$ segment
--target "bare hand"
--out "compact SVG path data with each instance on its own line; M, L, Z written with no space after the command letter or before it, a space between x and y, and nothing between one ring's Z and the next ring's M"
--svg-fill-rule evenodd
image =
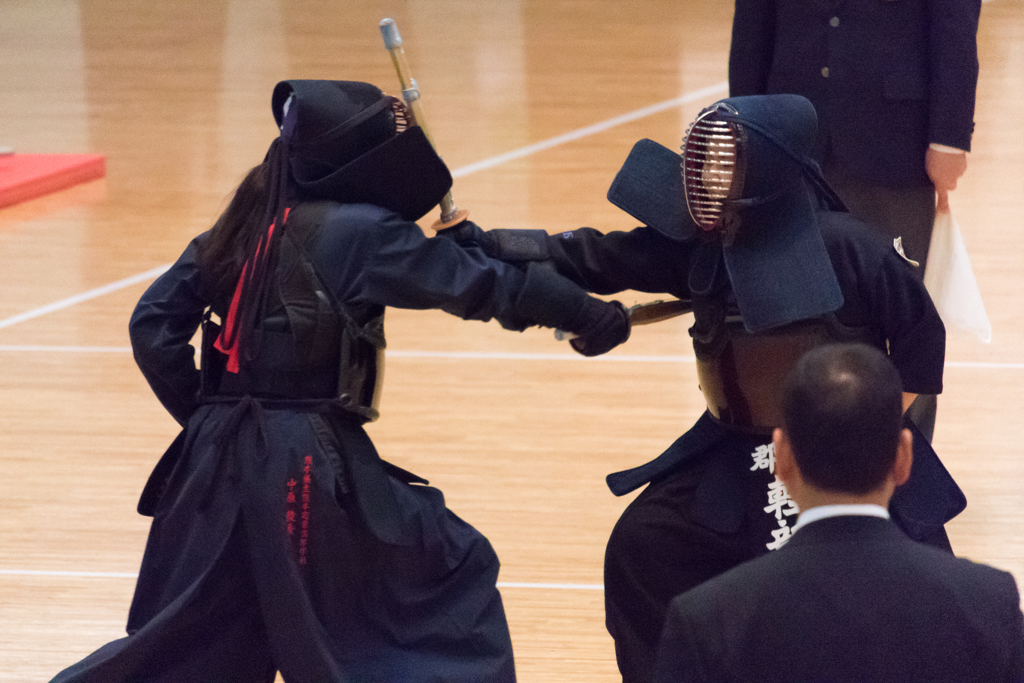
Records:
M928 148L926 152L925 166L927 174L935 186L938 197L938 204L941 211L943 207L948 207L948 192L955 189L959 178L965 173L967 165L966 152L947 152Z

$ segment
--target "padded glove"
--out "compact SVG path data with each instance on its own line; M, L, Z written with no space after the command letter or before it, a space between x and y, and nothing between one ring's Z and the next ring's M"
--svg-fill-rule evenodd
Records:
M630 325L629 314L623 305L617 301L608 302L598 299L588 297L580 313L568 330L578 335L569 342L572 348L582 355L590 357L603 354L627 340L630 334Z
M497 247L493 237L473 222L468 220L464 220L455 226L438 231L437 235L451 239L464 248L480 247L486 255L493 258L497 257Z

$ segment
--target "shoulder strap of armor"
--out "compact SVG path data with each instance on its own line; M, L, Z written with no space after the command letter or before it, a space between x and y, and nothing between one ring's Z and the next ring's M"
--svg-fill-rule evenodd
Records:
M364 323L357 320L358 313L337 300L309 257L310 250L333 204L328 202L302 204L291 213L282 245L279 290L297 348L313 364L329 356L337 363L338 381L338 398L345 408L370 420L377 419L383 375L385 341L383 331L383 313L372 315Z

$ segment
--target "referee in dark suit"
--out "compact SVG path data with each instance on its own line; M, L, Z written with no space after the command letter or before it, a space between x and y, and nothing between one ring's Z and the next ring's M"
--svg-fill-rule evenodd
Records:
M826 177L858 218L883 228L892 237L900 236L908 258L920 262L922 274L934 218L937 189L942 202L966 168L966 152L970 151L978 69L976 38L981 0L736 0L729 65L730 96L789 93L807 96L818 112L819 128L816 156Z
M912 465L912 437L901 425L901 384L895 369L880 351L864 345L820 346L802 358L785 385L783 428L774 430L775 470L801 511L793 536L783 548L726 572L673 599L657 653L656 683L706 682L793 683L944 683L999 683L1024 681L1024 618L1015 581L1008 573L944 553L909 540L888 519L886 506L895 488L907 480Z

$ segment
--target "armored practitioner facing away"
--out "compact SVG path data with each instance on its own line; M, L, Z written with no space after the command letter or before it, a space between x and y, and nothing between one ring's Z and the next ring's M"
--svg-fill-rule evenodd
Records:
M54 681L270 683L278 670L289 683L340 681L514 681L513 656L497 582L498 560L486 539L445 507L442 494L423 480L380 459L361 425L376 418L383 360L385 306L443 310L466 319L496 319L509 330L540 324L580 333L580 353L601 354L629 337L628 319L621 305L592 298L572 282L540 266L521 269L466 251L445 238L427 239L415 223L447 193L452 177L401 103L366 83L294 80L276 85L272 108L281 132L262 163L251 171L212 230L193 239L176 263L146 291L131 318L130 331L136 361L162 404L185 427L151 476L138 509L154 516L124 639L114 641L58 675ZM196 369L190 339L203 326L202 368Z
M678 594L746 560L778 548L788 540L798 510L775 475L771 434L780 419L780 386L788 371L804 351L830 341L861 341L887 352L898 370L908 404L914 394L941 392L945 330L922 284L892 246L849 215L808 156L816 135L816 114L807 99L791 94L726 99L703 111L685 136L683 157L647 139L637 143L608 193L611 201L646 224L636 230L603 234L586 227L551 237L542 231L474 232L471 225L455 230L451 235L512 263L545 260L592 292L610 294L628 289L673 295L691 303L695 319L691 332L699 380L709 408L694 426L651 463L607 477L617 496L648 485L626 509L611 534L605 560L606 617L624 682L647 682L669 600ZM893 498L890 511L895 523L910 537L949 549L942 524L963 510L965 499L924 438L915 440L914 472Z

